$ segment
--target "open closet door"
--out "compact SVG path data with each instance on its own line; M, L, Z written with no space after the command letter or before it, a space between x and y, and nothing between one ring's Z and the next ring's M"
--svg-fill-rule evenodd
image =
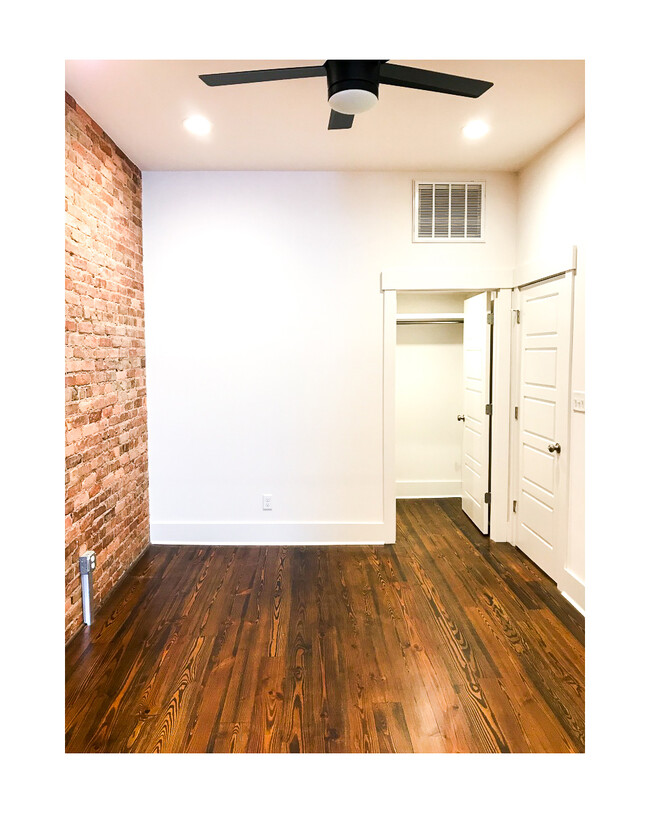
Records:
M488 496L489 484L490 418L488 412L490 388L490 327L488 320L490 305L488 293L483 293L465 300L464 306L463 361L463 415L458 416L464 423L462 451L462 509L483 533L488 534L489 510Z

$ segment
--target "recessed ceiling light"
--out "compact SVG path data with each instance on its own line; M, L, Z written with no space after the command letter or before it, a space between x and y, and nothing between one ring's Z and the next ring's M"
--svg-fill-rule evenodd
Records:
M194 115L184 120L183 124L186 129L193 134L198 135L204 135L210 132L212 125L206 118L200 115Z
M477 139L482 137L488 133L490 129L486 123L480 120L475 120L470 122L464 127L462 131L465 137L471 139Z

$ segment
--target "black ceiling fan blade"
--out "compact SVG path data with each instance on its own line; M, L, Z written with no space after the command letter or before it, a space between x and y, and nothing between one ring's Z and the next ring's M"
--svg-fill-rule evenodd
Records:
M385 63L380 66L380 82L384 84L418 89L474 98L479 97L494 84L490 82L399 65Z
M210 86L221 86L300 78L307 78L315 76L326 76L326 70L324 65L309 66L255 70L225 73L208 74L200 75L199 78L206 84Z
M350 115L341 113L332 109L330 115L328 127L329 130L347 129L351 128L354 120L354 115Z

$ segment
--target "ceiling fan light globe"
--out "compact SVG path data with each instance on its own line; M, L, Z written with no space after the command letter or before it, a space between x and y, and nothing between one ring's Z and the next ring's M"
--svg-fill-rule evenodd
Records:
M329 103L332 109L340 113L350 115L355 115L366 111L372 108L378 102L378 97L370 91L362 89L351 88L343 90L333 94L329 99Z

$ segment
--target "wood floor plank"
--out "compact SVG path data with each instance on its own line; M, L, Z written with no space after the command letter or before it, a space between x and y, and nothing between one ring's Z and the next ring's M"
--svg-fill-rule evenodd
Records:
M585 747L585 710L584 617L561 596L553 582L515 547L491 543L464 515L458 499L398 501L396 545L383 546L235 547L151 546L98 612L92 628L84 628L66 647L66 752L122 753L355 753L582 752Z
M238 722L232 723L221 723L218 727L214 738L213 753L246 753L249 736L249 726Z
M397 702L378 704L373 705L373 712L381 753L413 753L413 747L401 704Z
M282 749L282 730L281 726L284 715L284 708L286 691L286 662L283 656L270 657L266 656L262 658L258 675L258 683L250 724L250 734L247 749L249 753L280 753Z
M296 548L292 553L293 577L291 583L291 600L287 649L288 678L282 726L282 740L286 750L290 753L305 753L310 751L309 745L313 738L317 723L309 714L309 709L313 708L314 676L313 661L312 632L307 625L309 581L312 570L312 558L306 548Z
M350 595L350 554L345 549L335 548L328 554L329 568L325 575L329 602L333 609L333 621L338 639L341 643L339 650L339 659L341 676L344 682L342 714L345 720L344 747L345 752L362 753L378 753L379 747L372 713L369 684L368 664L364 655L358 613L352 605Z

